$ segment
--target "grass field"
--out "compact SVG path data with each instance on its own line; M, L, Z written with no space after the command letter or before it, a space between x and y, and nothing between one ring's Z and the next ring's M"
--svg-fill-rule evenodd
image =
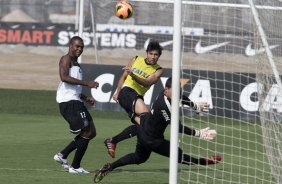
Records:
M84 183L93 183L93 174L87 175L74 175L64 171L53 159L54 154L61 150L74 136L68 132L67 124L59 113L57 105L55 101L55 91L10 90L6 89L0 89L0 99L1 103L0 110L0 180L0 184L57 184L66 183L71 184ZM269 169L262 164L258 163L255 159L264 160L263 156L255 152L238 149L233 149L232 146L236 148L244 143L228 138L220 139L214 144L200 143L205 147L209 147L223 154L224 162L215 166L210 166L206 168L195 166L180 166L183 170L181 176L183 180L187 180L188 176L193 179L195 184L200 175L209 176L203 178L202 182L209 183L265 183L261 181L272 181L271 177L267 174ZM91 111L97 128L97 137L91 141L85 156L82 162L82 166L87 169L93 171L101 167L105 163L113 161L107 154L103 143L104 139L117 133L129 124L128 118L125 113L104 112L98 111ZM140 183L159 184L168 183L168 169L169 159L157 155L153 153L150 159L145 163L141 165L132 165L119 168L104 179L102 183ZM235 131L242 129L241 124L232 122L229 122L235 129L230 128L224 129L223 122L218 120L212 123L217 124L218 130L227 135L239 134L244 140L244 136L249 139L248 135L241 135L241 133ZM119 144L117 150L117 158L130 152L134 151L136 138L132 138ZM257 125L244 125L244 129L251 131L257 131ZM249 145L249 148L256 147L256 151L262 151L261 145ZM195 139L192 144L199 144ZM238 159L234 157L231 155L238 155ZM260 169L251 170L256 167ZM222 145L229 145L227 148ZM202 154L196 151L195 154ZM187 148L192 148L188 144ZM169 129L166 134L168 137ZM218 172L214 173L215 168ZM73 155L69 158L71 161Z

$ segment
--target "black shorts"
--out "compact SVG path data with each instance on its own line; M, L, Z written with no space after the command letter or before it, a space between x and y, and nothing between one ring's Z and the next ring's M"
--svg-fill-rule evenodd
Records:
M139 98L143 100L143 96L139 95L136 91L129 87L123 87L120 92L118 97L118 101L122 108L127 112L129 117L134 124L134 120L133 120L136 114L135 113L135 104L137 99Z
M87 109L86 108L83 102L73 100L68 102L59 103L59 106L60 112L66 121L69 123L70 131L71 132L76 134L81 132L81 130L85 130L86 131L90 129L90 122L92 122L93 121L91 116Z

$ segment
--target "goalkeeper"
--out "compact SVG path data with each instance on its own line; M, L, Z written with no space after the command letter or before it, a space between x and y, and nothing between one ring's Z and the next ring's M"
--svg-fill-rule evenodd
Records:
M138 129L137 139L137 143L135 152L126 155L114 162L105 164L104 166L97 171L94 178L94 182L98 182L102 180L108 173L118 167L119 167L131 164L140 164L146 162L150 156L151 152L154 152L164 156L169 157L170 149L170 141L164 139L164 133L167 126L170 122L171 115L170 111L171 107L170 103L171 99L171 95L172 91L171 84L172 79L170 78L166 81L165 89L161 91L151 107L151 111L147 113L141 114L140 119L141 123ZM178 162L184 164L188 165L193 164L206 165L215 164L221 161L221 156L217 155L204 158L195 158L183 153L179 147L178 154ZM211 130L207 128L199 130L194 129L184 126L180 123L179 132L189 135L209 140L215 139L217 134L215 130ZM197 104L186 98L185 102L192 107L199 112L206 110L208 108L208 104Z

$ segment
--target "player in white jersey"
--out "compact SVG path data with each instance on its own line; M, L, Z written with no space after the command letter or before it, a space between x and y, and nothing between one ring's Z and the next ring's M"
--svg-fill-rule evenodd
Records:
M59 64L59 72L61 81L58 87L57 92L56 100L59 105L60 112L64 118L68 123L70 128L70 132L78 135L61 151L54 156L54 160L61 164L63 168L68 170L70 173L74 173L85 174L89 172L81 167L80 166L81 161L87 149L89 141L96 136L96 130L91 116L84 104L83 100L91 105L95 105L95 98L82 94L82 85L91 88L97 88L99 85L99 83L95 81L91 81L83 80L83 74L80 66L77 60L80 55L82 54L84 46L83 40L79 36L75 36L71 38L69 45L69 52L65 55L61 57ZM76 149L73 161L70 166L67 161L67 156Z

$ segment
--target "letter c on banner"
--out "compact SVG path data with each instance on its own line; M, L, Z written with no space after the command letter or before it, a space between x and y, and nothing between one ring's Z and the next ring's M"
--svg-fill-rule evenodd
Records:
M114 81L114 77L116 77L112 74L106 73L99 76L94 80L98 82L99 82L99 87L97 89L93 88L91 90L91 94L95 99L98 102L109 102L111 97L112 90L111 90L108 92L103 92L102 89L103 85L106 84L110 84L112 86Z
M240 104L244 110L249 111L258 111L259 105L259 101L252 101L251 99L251 95L258 92L258 83L254 82L249 84L245 87L243 89L240 95Z

